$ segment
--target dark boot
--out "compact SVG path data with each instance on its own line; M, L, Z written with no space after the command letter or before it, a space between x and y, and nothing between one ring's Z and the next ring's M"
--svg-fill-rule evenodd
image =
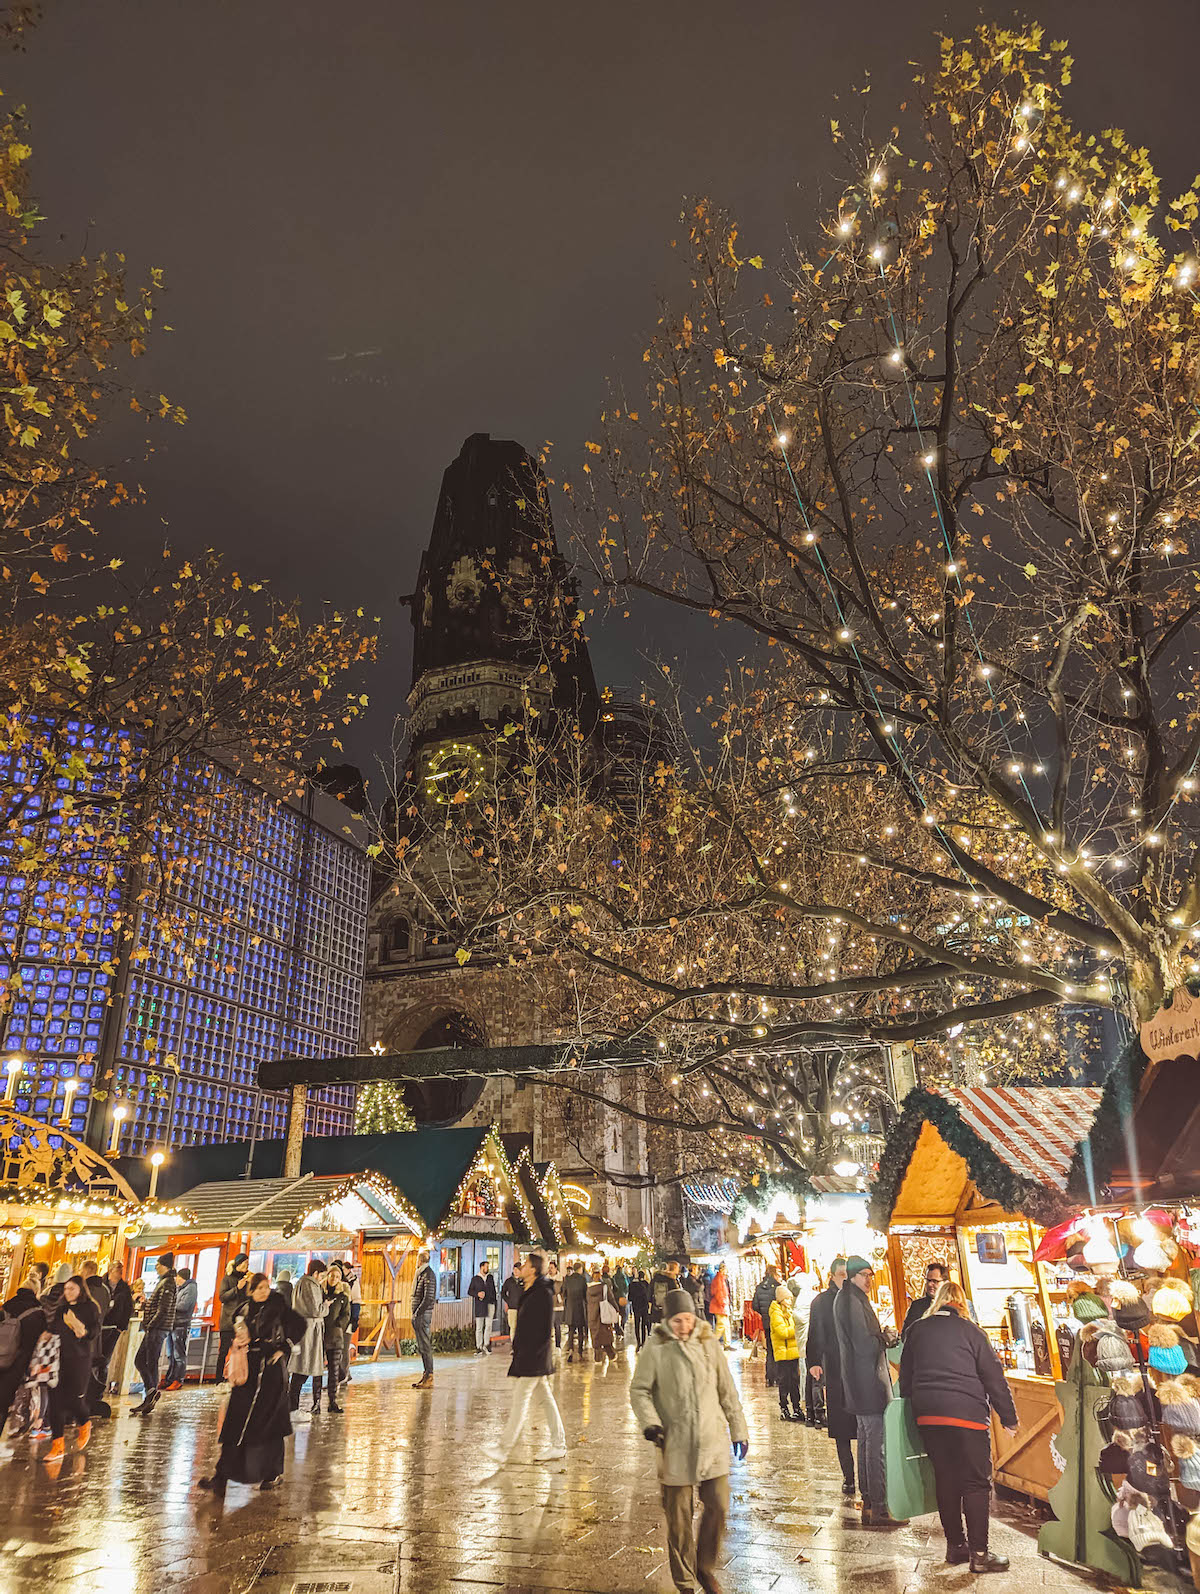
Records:
M970 1552L970 1569L973 1574L996 1573L1007 1571L1010 1564L1008 1558L985 1550Z
M328 1403L328 1409L331 1414L343 1414L344 1408L336 1403L336 1397L331 1394Z
M944 1564L951 1565L966 1564L970 1559L970 1553L966 1542L954 1544L947 1544Z
M312 1415L317 1415L321 1413L321 1398L320 1394L316 1394L313 1399L312 1410Z

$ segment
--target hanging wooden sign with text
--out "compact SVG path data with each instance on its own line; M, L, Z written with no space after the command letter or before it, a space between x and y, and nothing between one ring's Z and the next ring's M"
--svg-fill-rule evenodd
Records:
M1164 1007L1140 1027L1140 1043L1149 1061L1153 1064L1184 1056L1200 1056L1200 1000L1181 985L1174 990L1170 1007Z

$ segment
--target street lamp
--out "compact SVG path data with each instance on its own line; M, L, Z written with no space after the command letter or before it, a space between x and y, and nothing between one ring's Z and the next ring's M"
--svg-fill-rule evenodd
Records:
M109 1156L117 1154L123 1123L128 1114L128 1110L123 1106L117 1106L113 1112L113 1119L107 1151Z
M8 1059L6 1065L8 1077L5 1091L4 1100L10 1102L14 1099L18 1078L23 1068L23 1058L17 1054Z
M156 1196L159 1171L165 1160L163 1152L154 1152L150 1158L151 1170L148 1199L153 1201Z
M79 1086L79 1080L75 1076L63 1081L64 1101L63 1111L59 1121L61 1126L69 1128L70 1124L72 1102L73 1097Z

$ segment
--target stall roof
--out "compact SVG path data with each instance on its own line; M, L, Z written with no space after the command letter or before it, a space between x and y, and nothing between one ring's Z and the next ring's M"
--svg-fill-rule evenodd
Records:
M306 1173L294 1179L261 1179L206 1182L185 1193L181 1203L195 1219L187 1226L201 1233L288 1232L296 1228L305 1215L329 1201L336 1193L344 1190L348 1181ZM380 1227L391 1227L397 1217L403 1218L381 1192L373 1187L368 1173L353 1188L378 1215ZM138 1238L139 1244L154 1236L180 1233L182 1226L177 1219L174 1223L150 1222Z
M1048 1225L1072 1209L1066 1188L1076 1144L1088 1134L1101 1098L1096 1087L980 1087L939 1093L918 1088L909 1093L887 1137L872 1192L870 1222L880 1230L895 1222L954 1221L967 1215L1027 1217Z

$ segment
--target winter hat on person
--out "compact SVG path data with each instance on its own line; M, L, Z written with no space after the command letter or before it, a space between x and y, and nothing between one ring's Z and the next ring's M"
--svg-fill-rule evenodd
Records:
M249 1263L249 1257L247 1253L238 1253L232 1260L231 1267L236 1270L240 1263Z
M864 1271L874 1271L872 1263L861 1256L853 1255L846 1260L847 1279L852 1279Z
M690 1292L683 1289L674 1289L668 1291L665 1298L663 1316L668 1322L672 1317L683 1314L696 1315L696 1303Z
M72 1276L72 1268L70 1264L66 1262L61 1262L57 1268L52 1282L54 1286L65 1284Z
M1149 1346L1148 1361L1152 1369L1172 1375L1177 1375L1187 1371L1187 1361L1173 1325L1154 1323L1147 1329L1147 1338Z
M169 1252L165 1252L156 1259L156 1266L162 1267L168 1272L173 1271L175 1264L175 1258L173 1253Z

